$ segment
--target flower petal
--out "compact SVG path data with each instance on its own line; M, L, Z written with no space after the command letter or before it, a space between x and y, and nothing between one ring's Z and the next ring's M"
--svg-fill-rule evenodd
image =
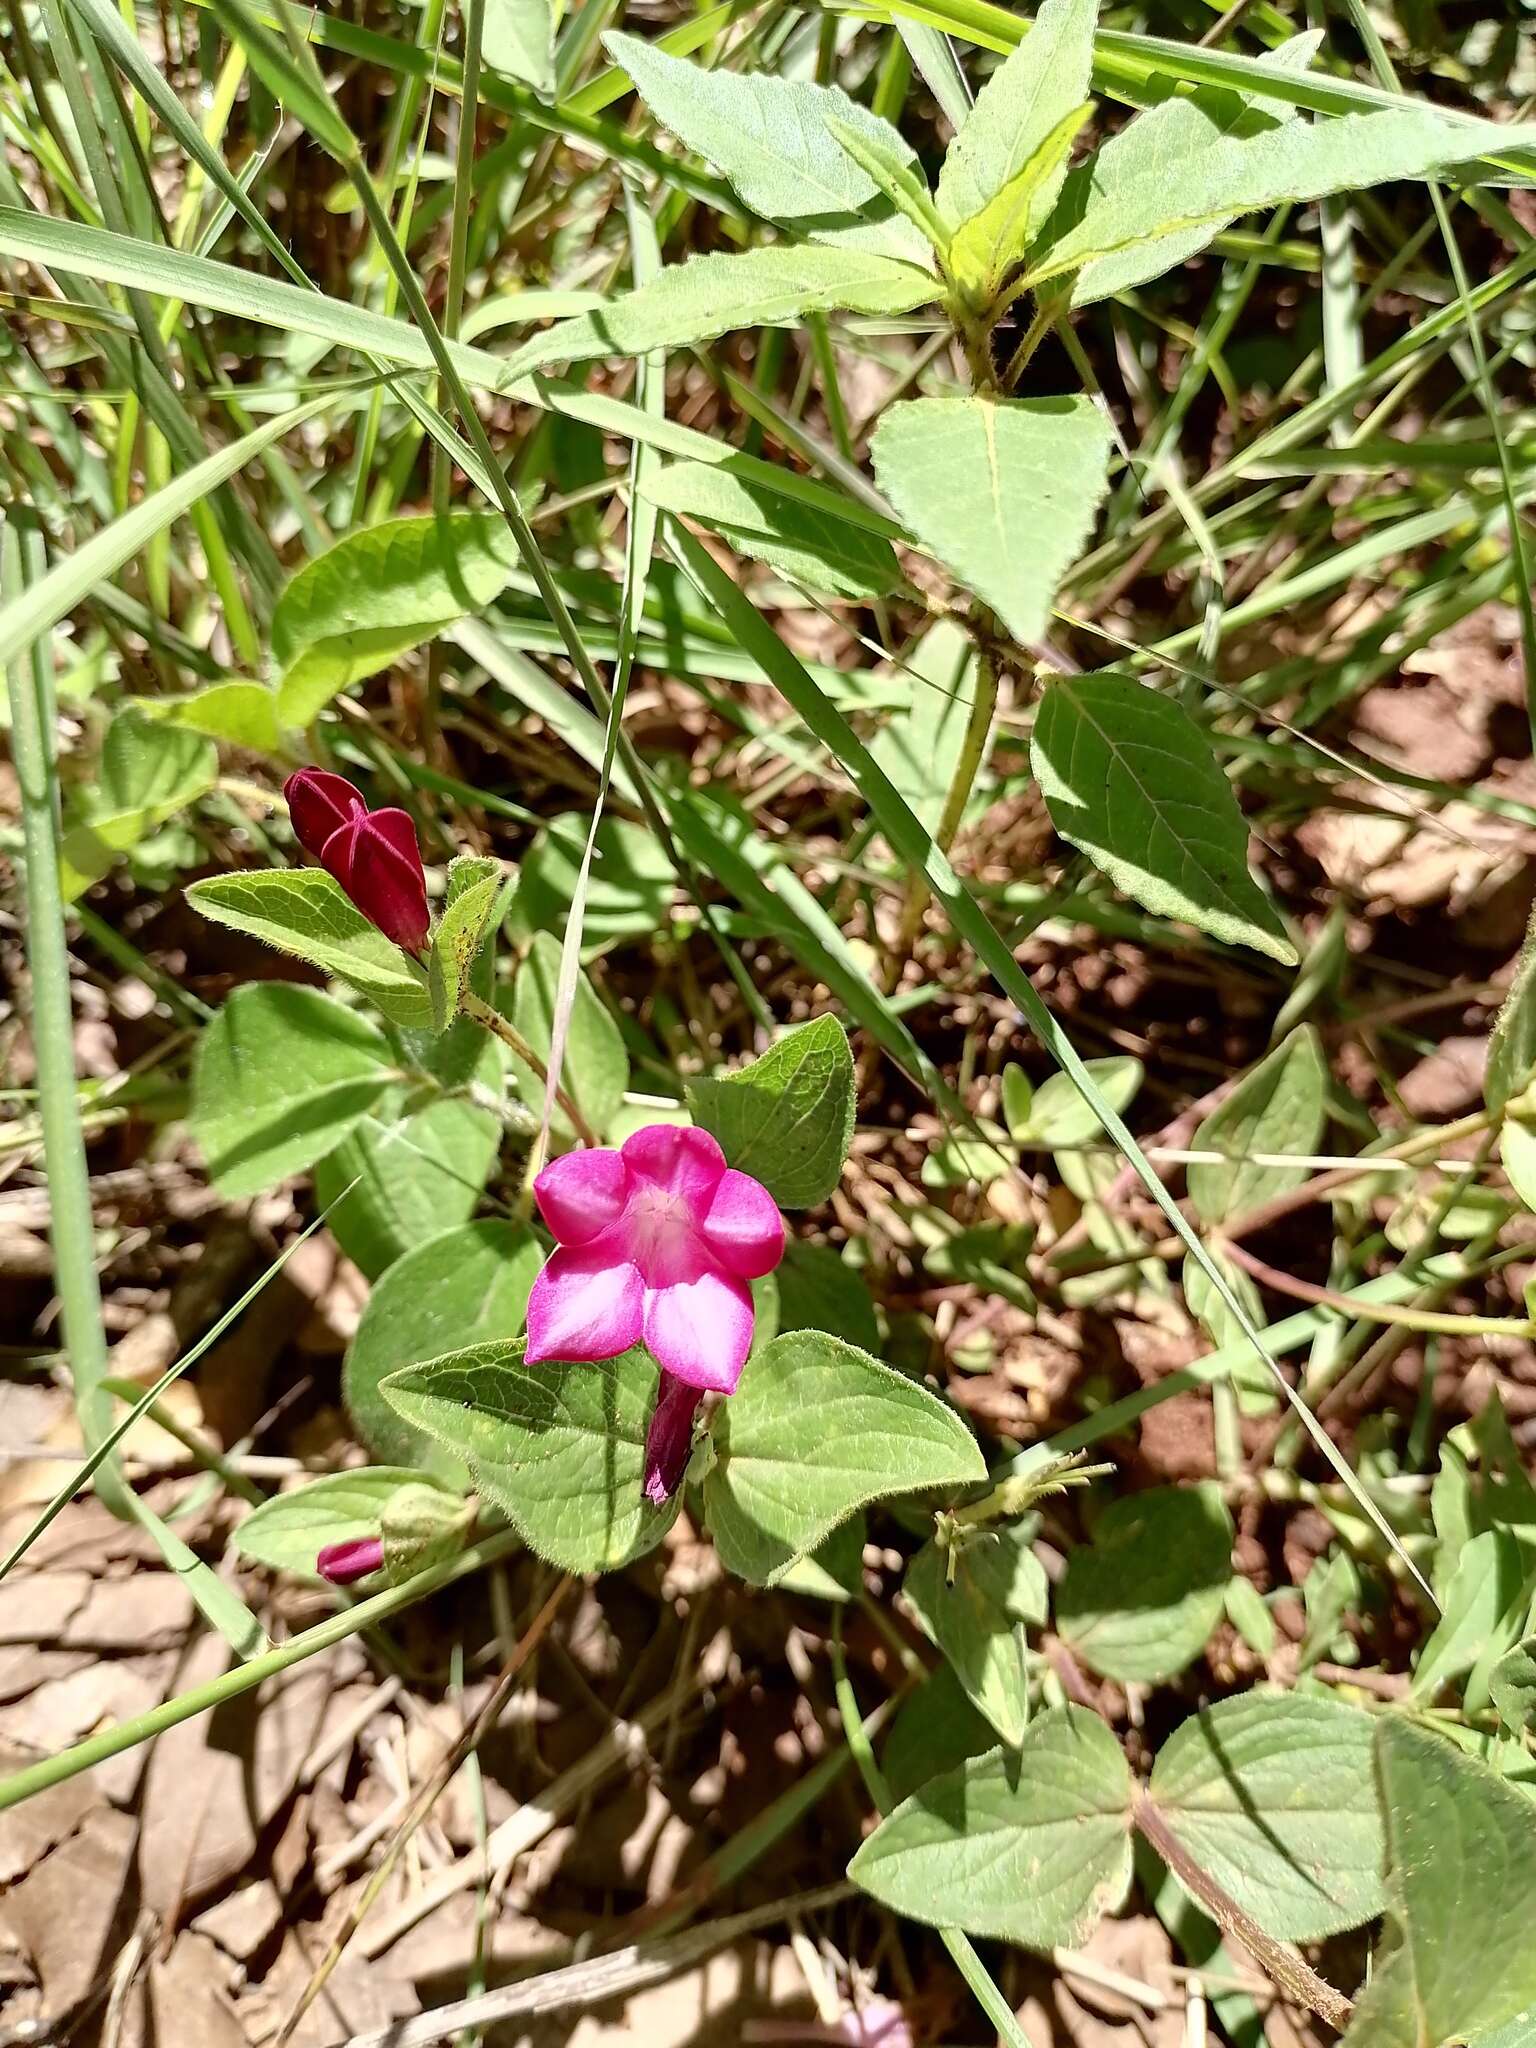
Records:
M358 1537L321 1547L316 1559L316 1570L321 1577L336 1585L349 1585L381 1569L385 1561L383 1541L376 1537Z
M357 812L333 833L320 850L320 859L363 915L394 943L412 952L420 952L426 943L430 924L423 868L413 826L405 812L390 810L374 813Z
M746 1283L731 1273L706 1267L697 1276L645 1291L643 1332L646 1345L665 1370L692 1387L729 1393L735 1389L751 1344L754 1315L752 1297Z
M784 1251L785 1231L781 1214L763 1185L745 1172L729 1168L722 1176L699 1227L705 1241L728 1271L749 1280L768 1274L779 1264Z
M580 1248L557 1248L536 1278L528 1300L526 1361L531 1364L554 1360L583 1363L611 1358L639 1343L642 1333L643 1287L636 1266L614 1256L614 1248L600 1239Z
M615 1150L591 1148L568 1153L548 1164L535 1179L534 1193L545 1222L560 1245L576 1246L588 1243L619 1220L631 1189L631 1177L623 1157Z
M354 816L363 814L367 810L361 793L342 776L324 770L302 769L289 776L284 784L284 796L289 806L291 825L300 844L312 857L319 858L324 844L338 828Z
M632 1174L684 1199L696 1217L701 1216L726 1169L724 1156L715 1138L702 1129L666 1124L648 1125L631 1135L621 1147L622 1155Z

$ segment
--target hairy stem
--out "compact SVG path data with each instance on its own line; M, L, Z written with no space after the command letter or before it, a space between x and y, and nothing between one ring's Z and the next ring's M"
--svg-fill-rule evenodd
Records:
M497 1009L466 989L461 996L461 1011L502 1041L520 1061L530 1068L538 1080L548 1084L548 1067L544 1060L524 1037ZM584 1145L595 1148L601 1142L578 1105L562 1084L556 1088L556 1100Z

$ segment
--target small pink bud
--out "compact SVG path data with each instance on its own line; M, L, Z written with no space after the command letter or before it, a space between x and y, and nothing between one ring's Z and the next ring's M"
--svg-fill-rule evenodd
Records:
M330 1583L342 1586L349 1585L381 1569L385 1560L382 1539L366 1536L324 1546L317 1555L316 1568L319 1574Z
M680 1487L692 1450L694 1420L704 1393L663 1370L647 1433L643 1488L646 1499L657 1506L664 1505Z
M394 943L415 954L426 945L430 925L424 872L414 827L405 811L390 806L370 813L360 793L343 777L321 770L304 769L289 777L284 788L296 836L305 850L320 861L366 918Z

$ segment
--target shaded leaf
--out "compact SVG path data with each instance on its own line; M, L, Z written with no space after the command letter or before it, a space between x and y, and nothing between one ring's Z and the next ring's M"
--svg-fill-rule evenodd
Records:
M924 1630L953 1667L966 1693L1004 1742L1017 1747L1029 1721L1028 1663L1024 1640L1025 1624L1043 1625L1048 1613L1049 1595L1045 1572L1032 1550L1029 1529L1021 1524L976 1534L952 1555L931 1539L908 1565L902 1590Z
M866 598L888 593L901 582L901 573L890 543L867 529L752 482L721 466L702 463L674 463L650 472L642 493L661 509L688 516L728 539L736 550L766 562L787 576L845 598Z
M1154 1488L1114 1502L1098 1517L1090 1546L1072 1552L1055 1598L1058 1631L1093 1669L1112 1679L1154 1682L1177 1674L1199 1654L1221 1614L1231 1569L1232 1523L1218 1491L1210 1485Z
M717 1138L730 1166L757 1177L782 1208L810 1208L827 1199L840 1178L853 1132L855 1077L847 1035L837 1019L827 1014L786 1032L767 1052L736 1073L723 1077L701 1077L688 1084L688 1102L696 1123Z
M344 1251L370 1279L376 1279L402 1255L473 1215L499 1148L500 1128L495 1115L458 1098L439 1098L400 1120L365 1117L314 1169L316 1197L329 1208L328 1225Z
M280 739L275 693L262 682L231 678L182 697L133 698L128 703L141 718L169 725L252 751L270 755L279 751Z
M1217 1224L1244 1213L1306 1181L1310 1168L1257 1163L1254 1154L1315 1154L1323 1131L1328 1068L1316 1028L1303 1024L1253 1068L1199 1126L1192 1141L1193 1151L1223 1153L1231 1164L1191 1164L1188 1170L1189 1194L1203 1222Z
M578 974L567 1039L562 1082L599 1136L607 1135L622 1106L630 1077L629 1061L620 1029L584 974ZM517 968L512 991L512 1019L518 1031L542 1058L549 1056L561 946L549 932L536 933L531 950ZM520 1099L537 1115L542 1113L546 1086L517 1055L509 1055L509 1064ZM550 1128L567 1142L575 1137L566 1115L556 1104Z
M550 0L486 0L482 32L482 57L488 67L527 85L544 98L552 97L555 90L554 12Z

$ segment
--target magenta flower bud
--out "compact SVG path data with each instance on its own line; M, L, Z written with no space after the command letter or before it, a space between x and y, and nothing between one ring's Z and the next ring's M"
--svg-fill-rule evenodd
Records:
M360 912L390 940L413 954L426 945L430 924L423 866L412 821L402 809L389 807L369 812L361 794L343 776L306 768L291 775L283 787L295 833L302 847L334 877Z
M694 1418L703 1399L703 1392L663 1370L646 1437L643 1489L646 1499L657 1506L665 1504L679 1488L692 1451Z
M643 1342L665 1373L689 1388L731 1393L751 1347L754 1313L749 1282L774 1270L784 1254L783 1218L766 1189L747 1173L728 1168L718 1142L703 1129L658 1124L636 1131L618 1151L596 1148L569 1153L546 1166L535 1181L535 1196L557 1246L534 1283L528 1304L526 1359L531 1365L547 1361L594 1362L615 1356Z
M362 1537L324 1546L317 1555L316 1569L323 1578L334 1585L347 1586L381 1569L384 1563L384 1550L382 1540L376 1537Z

